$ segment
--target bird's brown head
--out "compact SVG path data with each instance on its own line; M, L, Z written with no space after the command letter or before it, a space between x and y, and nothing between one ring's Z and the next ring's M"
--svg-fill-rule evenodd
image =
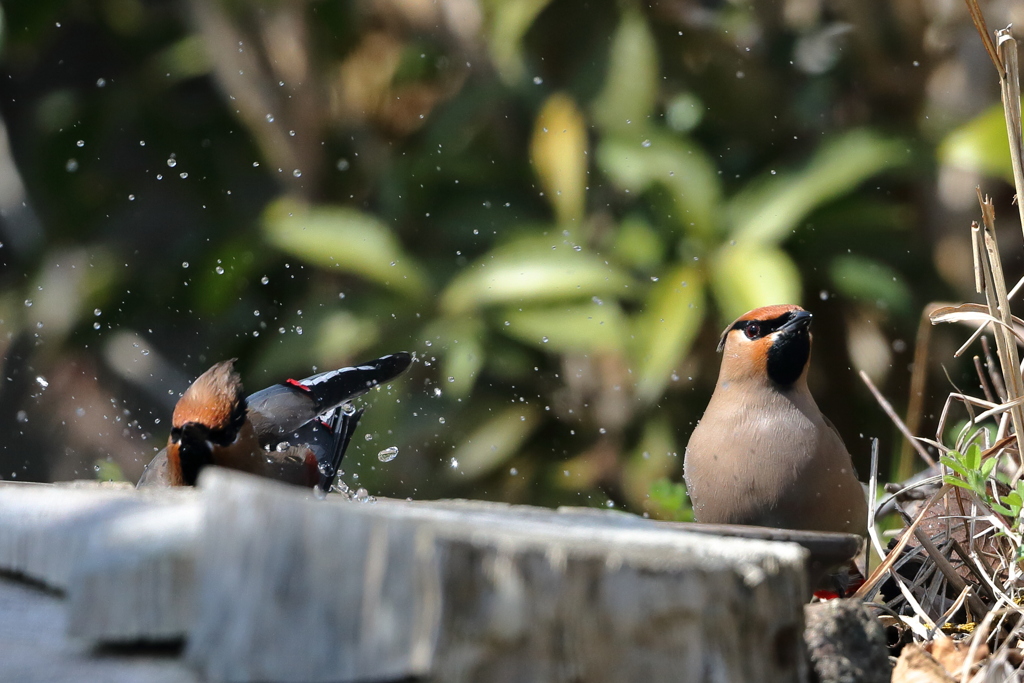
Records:
M719 353L724 351L721 375L721 380L736 381L745 379L766 380L781 388L789 388L803 377L809 362L811 346L811 336L809 330L812 315L797 305L774 305L755 309L741 316L723 332L718 348Z
M183 484L194 485L199 472L204 466L213 463L215 448L228 446L235 442L246 419L246 403L240 378L234 370L233 359L215 364L198 378L188 389L178 402L173 413L172 426L168 447L168 456L171 463L179 465Z

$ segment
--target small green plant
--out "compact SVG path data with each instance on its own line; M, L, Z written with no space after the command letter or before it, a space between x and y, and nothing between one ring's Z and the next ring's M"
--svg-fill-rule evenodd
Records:
M672 521L693 521L693 513L684 484L663 477L655 481L650 485L649 494L650 511L655 517Z
M995 489L988 484L989 480L994 479L1009 486L1009 481L1004 481L996 468L999 459L993 457L983 460L980 446L973 444L963 453L954 450L940 458L940 462L953 472L943 476L944 483L969 490L993 510L1012 521L1012 529L1016 530L1020 527L1024 508L1024 481L1018 481L1007 495L999 496L998 501L990 492Z
M987 487L987 482L997 463L996 458L990 458L982 462L980 446L973 444L963 453L954 450L940 458L940 462L956 474L945 474L943 478L945 483L972 491L987 502L990 498Z

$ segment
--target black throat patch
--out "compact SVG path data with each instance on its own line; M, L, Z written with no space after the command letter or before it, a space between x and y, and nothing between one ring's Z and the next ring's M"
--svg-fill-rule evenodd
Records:
M767 372L769 377L773 382L781 387L788 387L794 384L802 373L808 361L810 353L810 338L809 331L804 327L795 330L784 332L776 337L767 354Z
M183 484L190 486L194 486L202 468L213 463L213 455L210 446L209 431L205 426L195 423L188 423L180 429L178 442L179 448L179 458L182 474Z

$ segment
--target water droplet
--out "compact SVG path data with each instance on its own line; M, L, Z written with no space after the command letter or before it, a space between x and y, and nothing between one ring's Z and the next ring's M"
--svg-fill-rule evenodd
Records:
M343 414L350 416L355 414L356 410L354 406L350 403L346 403L342 404L340 408Z
M336 166L337 170L341 171L345 171L351 166L346 158L342 158L336 162Z
M533 83L537 85L539 85L543 83L543 79L539 76L535 76L533 79Z
M820 300L824 301L828 300L830 295L828 291L826 290L821 290L819 294L819 296Z
M102 313L101 309L97 308L93 310L94 316L100 316Z
M167 166L172 168L176 166L177 162L175 158L172 156L168 158L166 162Z
M80 148L83 147L84 147L85 143L84 140L79 140L76 142L76 146Z
M284 441L277 443L274 449L278 452L284 452L290 448L290 442Z
M300 326L296 326L295 330L298 335L302 335L303 333L303 328Z
M649 139L645 139L641 144L643 148L649 148L652 144L650 140Z
M215 272L219 275L221 275L225 272L223 267L219 265L215 267Z
M261 278L260 282L264 285L267 285L269 282L269 277L265 275Z
M65 169L68 172L72 173L78 170L79 165L76 159L72 158L66 162Z
M19 410L16 414L16 418L19 423L28 423L28 416L26 410Z
M438 418L440 424L445 424L445 419L443 416Z
M302 173L303 172L299 169L294 169L292 173L292 175L296 178L297 178L301 177Z
M99 88L105 87L107 81L103 78L98 78L96 82L97 87L101 87Z
M440 398L442 395L442 390L439 388L434 387L433 394L436 398Z
M390 446L378 452L377 456L379 461L387 463L392 461L398 456L398 448L394 446Z
M186 172L181 172L179 175L180 178L183 179L183 180L188 178L188 173Z
M266 121L272 123L275 119L273 115L268 113L267 115L266 113Z
M515 476L519 474L517 468L513 467L509 469L509 473L511 476Z
M452 457L450 460L449 466L453 469L457 469L459 465L457 458Z
M24 305L27 307L31 307L33 304L32 300L28 299L24 300Z
M189 263L187 261L183 261L182 264L182 268L186 269L189 267Z
M101 325L99 322L94 322L93 325L93 329L98 330L100 329Z
M45 378L41 376L37 376L36 378L36 382L44 389L48 387L49 383Z
M543 343L547 343L549 342L549 338L547 336L543 336L541 340Z

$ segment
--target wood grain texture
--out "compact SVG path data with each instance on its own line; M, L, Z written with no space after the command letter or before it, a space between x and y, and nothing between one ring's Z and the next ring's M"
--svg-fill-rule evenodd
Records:
M736 539L714 539L673 530L620 528L590 517L573 518L540 509L527 516L502 514L500 507L470 503L438 505L385 501L369 504L317 501L291 488L231 473L212 471L200 482L210 495L200 566L199 615L186 654L211 681L360 681L418 676L437 681L590 681L677 680L683 671L695 673L689 680L802 681L806 674L801 636L806 552L795 545Z

